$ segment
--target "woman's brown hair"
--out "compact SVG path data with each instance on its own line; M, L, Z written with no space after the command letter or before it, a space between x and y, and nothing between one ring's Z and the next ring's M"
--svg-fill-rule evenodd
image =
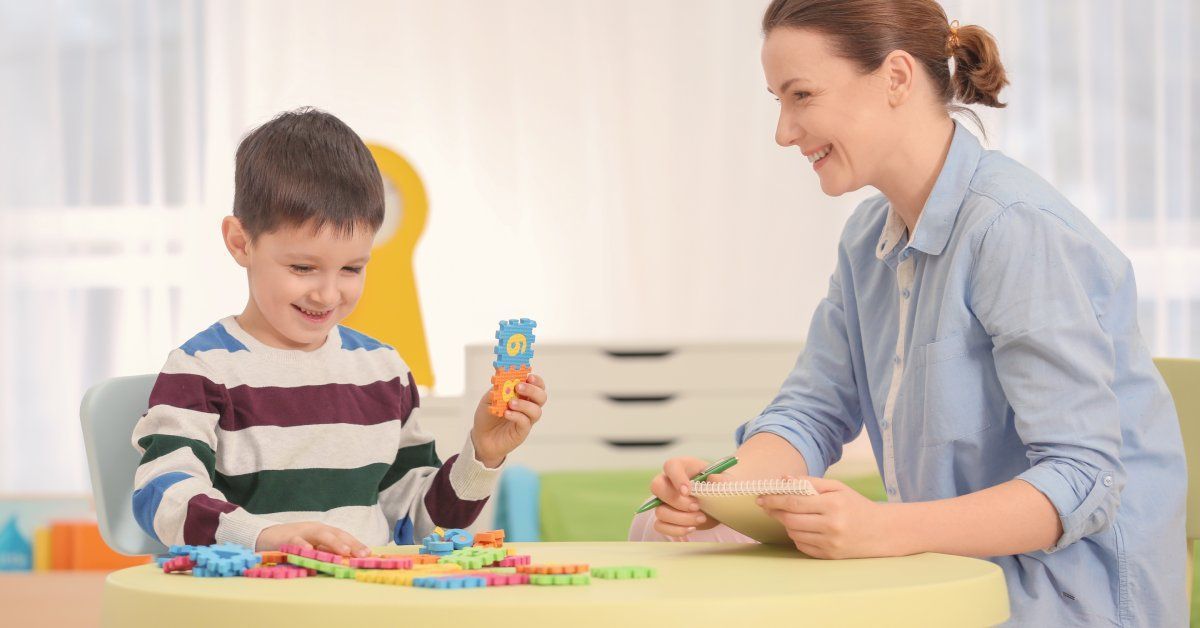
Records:
M837 55L856 62L865 73L876 70L891 52L900 49L910 54L923 66L938 88L943 101L951 111L965 111L974 117L973 113L952 103L973 104L977 103L992 107L1005 107L998 99L1000 90L1008 83L995 40L987 31L979 26L950 24L942 7L933 0L773 0L765 12L762 23L764 35L779 27L812 29L831 38ZM949 61L952 57L954 61L953 75Z

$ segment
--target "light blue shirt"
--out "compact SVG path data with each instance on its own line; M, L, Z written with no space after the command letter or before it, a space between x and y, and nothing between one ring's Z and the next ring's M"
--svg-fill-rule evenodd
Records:
M1060 514L1063 534L1054 548L992 559L1006 574L1014 626L1184 626L1187 622L1185 586L1185 458L1174 404L1138 331L1136 290L1131 262L1079 211L1040 177L997 151L984 151L975 137L958 124L945 162L911 238L882 195L863 202L849 219L838 245L838 259L827 296L816 308L804 352L770 407L737 430L738 443L764 431L784 437L802 454L812 475L820 475L841 456L842 446L866 428L890 501L927 501L964 495L1019 478L1045 494Z

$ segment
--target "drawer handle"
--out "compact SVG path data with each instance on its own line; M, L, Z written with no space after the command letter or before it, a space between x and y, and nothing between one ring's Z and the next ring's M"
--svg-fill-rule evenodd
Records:
M661 350L605 350L605 353L612 358L623 359L664 358L671 355L674 351L670 349L663 349Z
M650 440L629 440L605 439L604 442L611 447L620 448L662 448L672 446L676 441L676 439Z
M623 395L605 394L604 396L608 401L616 403L667 403L675 398L675 394L651 395Z

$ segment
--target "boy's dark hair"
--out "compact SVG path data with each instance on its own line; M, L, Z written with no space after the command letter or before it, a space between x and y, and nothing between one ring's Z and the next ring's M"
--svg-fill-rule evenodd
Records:
M376 232L384 220L384 190L381 176L372 155L357 134L338 118L326 112L306 107L282 113L243 137L236 154L234 212L251 240L285 226L311 225L314 231L329 226L341 235L349 235L363 225Z

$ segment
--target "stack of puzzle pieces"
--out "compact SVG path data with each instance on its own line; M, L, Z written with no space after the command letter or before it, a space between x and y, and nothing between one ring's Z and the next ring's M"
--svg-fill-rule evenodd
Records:
M534 564L530 555L519 555L513 548L504 546L504 530L474 533L458 529L438 530L424 538L417 554L376 556L362 558L348 557L296 545L283 545L278 552L255 553L245 547L229 544L206 546L172 546L168 554L157 559L165 573L190 572L197 577L230 577L235 576L284 579L323 575L360 582L447 590L519 585L588 585L593 577L603 579L638 579L656 577L656 570L645 567L590 567L585 564Z
M493 363L495 373L491 380L493 385L490 402L489 410L494 416L503 417L510 400L517 396L516 386L525 381L531 371L531 363L535 338L533 331L537 322L527 318L499 321L499 329L496 334L498 342L494 350L497 358Z

